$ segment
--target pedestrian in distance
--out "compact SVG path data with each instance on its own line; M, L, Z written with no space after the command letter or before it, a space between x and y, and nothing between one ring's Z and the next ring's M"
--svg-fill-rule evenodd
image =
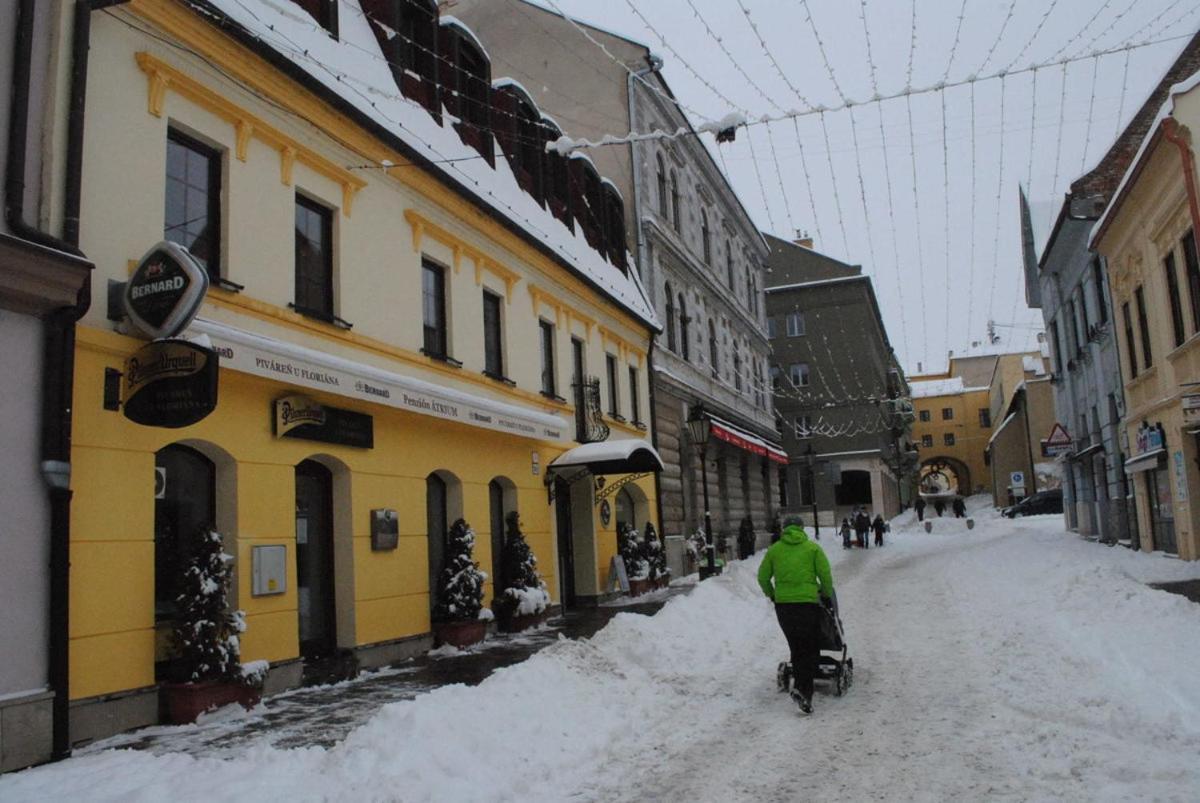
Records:
M877 515L872 524L872 529L874 533L874 539L876 547L881 547L883 544L883 535L886 527L886 523L881 515Z
M855 524L858 546L864 549L869 548L868 534L870 530L870 519L865 509L861 509L855 519Z
M955 497L952 504L952 508L956 518L961 518L965 517L965 502L962 497Z
M822 548L807 537L799 517L788 516L780 540L766 551L758 573L758 582L763 592L774 604L778 621L789 646L794 682L790 695L805 714L812 713L813 684L820 653L820 629L822 617L821 600L832 601L834 590L830 565Z
M918 521L923 521L925 509L927 504L923 498L919 497L918 498L914 506L918 517Z
M851 549L851 527L848 518L843 518L840 530L843 542L844 549Z
M943 500L937 499L934 504L935 511L938 517L942 517L945 509L945 504Z

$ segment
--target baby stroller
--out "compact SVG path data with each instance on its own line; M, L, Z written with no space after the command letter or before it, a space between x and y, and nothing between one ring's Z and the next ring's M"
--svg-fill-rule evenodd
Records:
M845 639L843 626L838 613L836 595L831 599L822 599L822 616L820 630L820 649L814 681L831 681L834 696L842 696L847 692L853 681L853 659L848 656L848 646ZM779 692L788 692L792 686L793 673L791 661L784 661L779 663L777 670L777 684Z

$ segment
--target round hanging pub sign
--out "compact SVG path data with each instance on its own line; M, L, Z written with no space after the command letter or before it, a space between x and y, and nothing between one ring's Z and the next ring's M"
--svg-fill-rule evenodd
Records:
M145 345L127 359L124 370L125 386L123 409L125 417L139 424L169 428L184 427L202 420L215 409L217 402L219 357L216 351L184 340L159 340Z
M162 241L150 249L141 260L125 287L123 300L125 310L130 322L139 333L151 340L174 337L186 329L200 309L209 285L209 274L181 245L168 241Z

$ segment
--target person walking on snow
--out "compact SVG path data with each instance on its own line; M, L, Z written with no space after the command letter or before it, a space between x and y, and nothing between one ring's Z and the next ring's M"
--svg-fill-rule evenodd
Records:
M956 497L953 501L952 508L956 518L961 518L965 517L965 501L960 497Z
M843 542L844 549L851 549L851 528L847 518L843 518L840 530Z
M821 604L824 599L832 604L834 589L830 565L822 548L807 537L799 517L789 516L786 520L781 539L766 551L758 573L758 582L764 593L774 604L778 622L788 643L794 680L791 696L803 713L811 713L814 677L817 669L820 645Z
M855 518L855 527L858 545L861 548L869 548L868 533L870 529L870 519L865 509L861 509Z
M881 547L883 544L883 535L886 525L881 515L877 515L872 523L872 528L874 532L874 542L877 547Z
M934 505L935 510L938 517L942 517L945 508L945 504L943 500L939 498L940 499L935 500Z
M918 517L918 521L923 521L924 512L927 504L923 498L919 497L918 498L914 506Z

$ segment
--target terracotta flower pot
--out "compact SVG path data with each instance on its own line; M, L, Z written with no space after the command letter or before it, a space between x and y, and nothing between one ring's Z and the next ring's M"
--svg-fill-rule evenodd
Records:
M172 724L188 724L194 722L201 714L236 702L249 711L260 702L262 695L261 687L223 681L203 681L185 683L163 683L160 688L165 702L168 721Z
M535 627L545 622L548 617L548 612L544 611L540 613L523 615L510 614L497 616L497 627L501 632L514 633Z
M486 622L482 620L467 620L463 621L442 622L433 624L434 643L436 647L448 644L460 648L464 648L482 641L486 634Z
M647 593L652 589L652 581L647 578L642 579L630 579L629 582L630 589L629 594L634 597Z

